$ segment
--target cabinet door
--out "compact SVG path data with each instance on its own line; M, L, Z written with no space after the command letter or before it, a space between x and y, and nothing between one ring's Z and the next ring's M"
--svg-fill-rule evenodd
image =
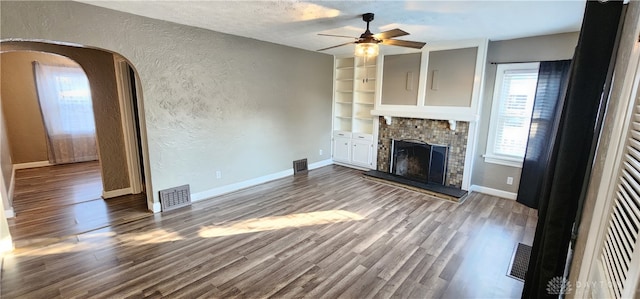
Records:
M350 163L351 149L351 139L343 137L334 137L333 160L339 162Z
M365 167L372 168L373 147L373 143L371 141L361 140L353 140L352 143L353 143L352 156L351 155L352 164Z

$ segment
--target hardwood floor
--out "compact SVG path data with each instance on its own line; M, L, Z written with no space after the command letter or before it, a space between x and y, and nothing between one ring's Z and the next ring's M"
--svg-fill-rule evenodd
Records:
M25 244L34 244L55 241L62 237L79 234L119 223L122 223L149 216L146 205L146 200L143 194L123 196L107 200L101 199L102 185L99 161L86 162L17 170L16 175L13 205L16 217L8 220L15 245L19 247Z
M410 191L365 179L359 171L337 166L329 166L311 171L305 175L282 179L209 200L200 201L189 207L62 238L46 246L31 245L21 246L5 257L1 282L2 298L89 298L165 297L192 298L268 298L332 298L336 297L355 298L519 298L523 283L506 276L513 249L518 242L531 244L535 228L536 212L513 201L474 193L462 204L448 202Z

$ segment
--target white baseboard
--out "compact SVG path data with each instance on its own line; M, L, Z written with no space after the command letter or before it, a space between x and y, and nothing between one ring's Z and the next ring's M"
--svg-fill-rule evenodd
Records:
M334 164L332 159L326 159L328 160L324 160L312 163L308 165L308 169L311 170L326 166Z
M38 161L34 162L30 162L24 163L13 164L13 169L15 170L22 169L35 168L40 167L51 166L52 164L48 161Z
M288 169L286 170L271 174L240 182L196 193L191 194L191 201L194 202L218 196L264 183L293 175L293 169ZM327 159L309 164L307 169L311 170L334 164L331 159ZM154 212L156 211L154 202Z
M469 189L469 191L473 192L477 192L494 196L508 199L515 200L517 197L517 193L510 192L502 190L487 187L475 185L471 185Z
M161 212L162 208L161 207L161 203L159 202L154 202L151 206L152 211L153 213L157 213Z
M364 167L363 167L350 164L342 162L334 161L333 160L333 164L342 166L346 167L360 170L364 171L368 171L372 169Z
M8 220L8 218L13 218L15 217L15 213L12 207L5 209L5 216Z
M290 169L283 171L252 179L208 190L196 193L191 194L191 201L193 202L225 194L246 188L264 183L282 178L293 175L293 169Z
M111 198L112 198L124 195L132 194L132 188L128 187L128 188L119 189L115 190L105 191L102 192L102 198L106 199Z
M16 171L15 168L13 168L9 184L9 187L7 191L8 201L12 206L13 199L13 195L15 187L15 175ZM10 207L4 207L7 208L12 208Z

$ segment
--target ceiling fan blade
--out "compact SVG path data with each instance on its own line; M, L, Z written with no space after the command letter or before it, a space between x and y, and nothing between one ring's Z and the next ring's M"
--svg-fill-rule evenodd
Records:
M340 35L326 34L324 34L320 33L317 35L324 36L339 37L355 39L359 39L356 37Z
M374 37L378 39L384 39L396 37L409 35L410 34L400 29L396 29L398 28L374 34Z
M350 42L348 43L340 44L338 45L325 48L317 50L318 51L322 51L343 46L351 44L355 44L355 42Z
M427 43L421 42L410 41L402 40L386 39L382 41L383 46L384 45L389 45L405 47L413 48L418 49L422 49L426 44Z

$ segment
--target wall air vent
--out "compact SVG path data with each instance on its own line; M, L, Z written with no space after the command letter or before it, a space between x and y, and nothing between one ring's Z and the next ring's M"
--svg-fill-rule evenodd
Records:
M186 185L180 186L172 188L159 191L162 210L164 212L191 205L190 188L188 184Z
M307 159L306 158L304 159L293 161L293 165L294 175L300 173L305 173L309 170L308 169Z

